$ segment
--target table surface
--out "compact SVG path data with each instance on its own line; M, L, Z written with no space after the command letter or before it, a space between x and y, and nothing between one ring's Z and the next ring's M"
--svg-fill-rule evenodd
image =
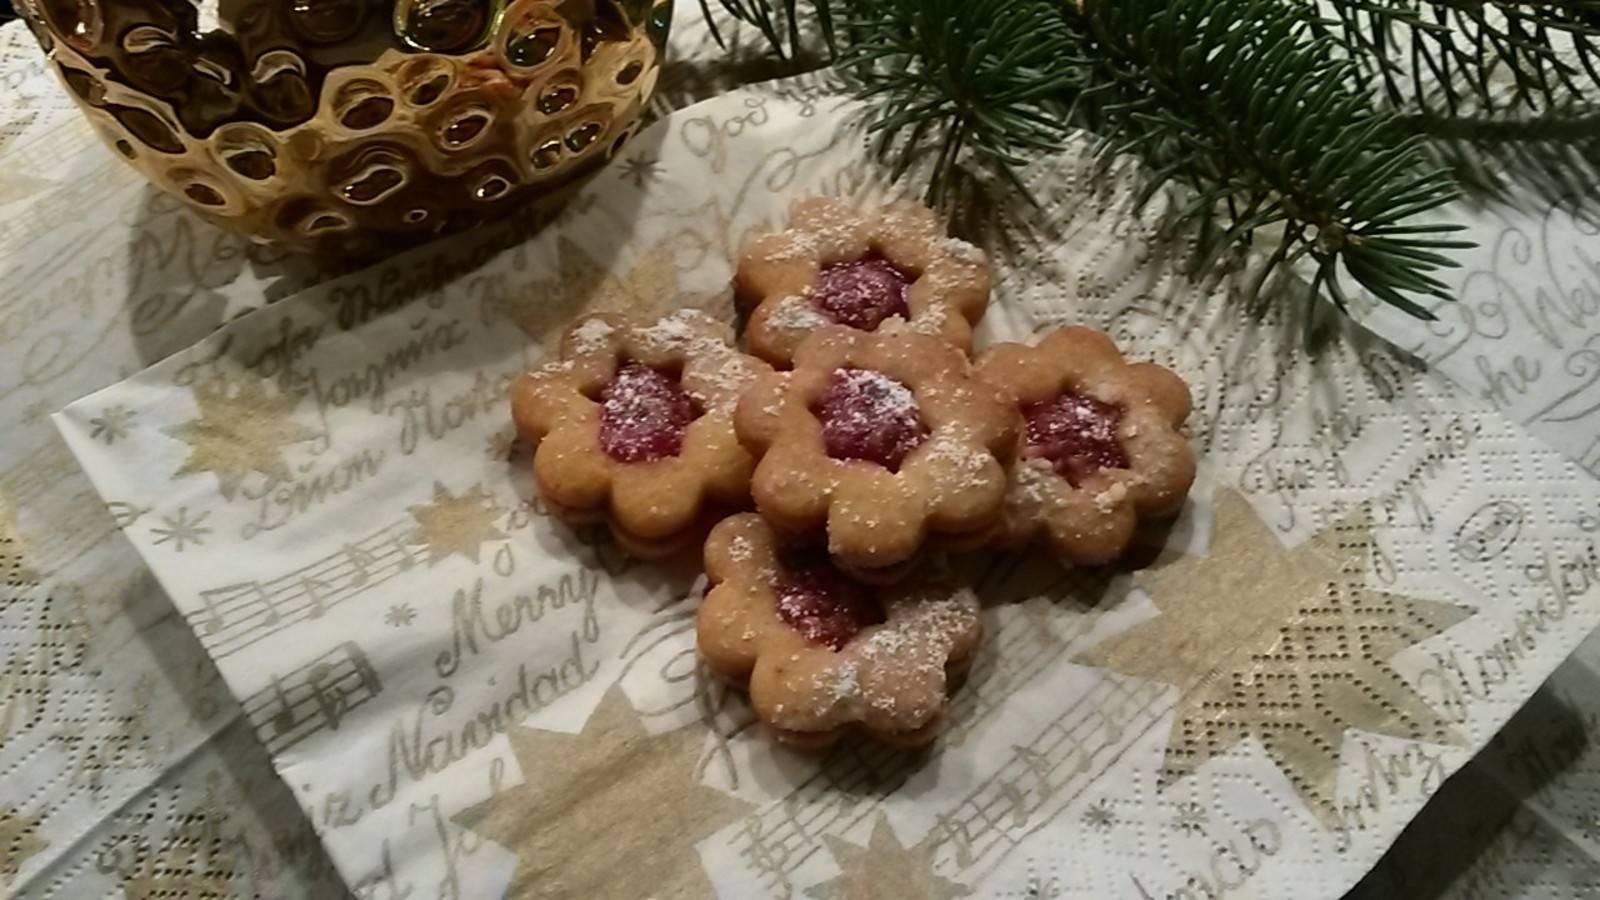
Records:
M0 616L0 893L22 897L343 896L344 890L306 821L206 656L117 530L137 510L106 510L77 468L48 419L51 412L187 346L242 311L284 297L325 274L215 230L149 188L99 144L50 73L26 29L13 22L0 28L0 420L9 424L0 449L0 567L7 581ZM1579 897L1600 895L1600 754L1591 738L1600 728L1600 636L1591 636L1475 761L1449 781L1352 897ZM1538 228L1567 207L1538 200L1532 190L1514 198L1501 232L1460 281L1470 314L1415 337L1417 352L1600 476L1600 404L1582 403L1592 379L1583 353L1600 334L1600 268L1589 262L1585 278L1548 263L1562 253ZM665 110L777 73L748 35L726 53L710 40L693 5L682 3L656 105ZM128 424L115 409L96 425L110 444ZM1540 348L1540 358L1494 350L1497 346ZM1406 343L1404 327L1384 333ZM1443 339L1450 352L1429 353Z

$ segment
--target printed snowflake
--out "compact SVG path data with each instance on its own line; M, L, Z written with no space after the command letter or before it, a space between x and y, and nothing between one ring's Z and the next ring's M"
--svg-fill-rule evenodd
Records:
M660 165L656 160L640 155L624 161L619 166L623 175L631 180L638 187L643 187L645 182L653 179L661 173Z
M416 610L408 603L399 603L390 608L385 617L385 622L393 627L402 627L410 625L416 617Z
M522 445L514 427L508 426L491 434L487 440L487 454L492 459L506 461L513 459L520 451Z
M1179 805L1173 820L1173 828L1188 833L1203 833L1207 820L1207 812L1202 806L1193 802L1188 802Z
M102 439L109 445L114 444L115 440L126 437L134 419L135 412L119 404L107 408L97 417L91 419L91 438Z
M151 532L159 537L153 543L157 545L171 543L175 551L181 553L188 544L202 545L204 536L210 533L211 529L201 524L208 516L209 512L203 511L191 520L188 515L187 507L180 507L176 516L161 516L163 525L151 526Z
M1083 819L1086 825L1100 831L1109 831L1116 823L1116 819L1107 800L1103 799L1083 810Z

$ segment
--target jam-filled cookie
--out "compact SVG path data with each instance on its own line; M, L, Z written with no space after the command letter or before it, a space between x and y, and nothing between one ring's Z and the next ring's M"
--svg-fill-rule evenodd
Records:
M1124 552L1141 517L1164 517L1179 511L1196 474L1192 450L1179 429L1191 410L1189 386L1173 372L1153 363L1126 361L1108 336L1089 328L1069 327L1050 333L1032 347L1016 343L997 344L982 355L977 364L978 377L1012 394L1026 424L1026 438L1011 476L999 542L1016 546L1041 538L1063 561L1084 566L1108 563Z
M827 545L836 562L860 578L888 581L901 575L929 536L960 542L983 536L999 521L1007 483L1006 469L1017 443L1021 420L1003 392L975 378L963 353L941 340L900 327L870 333L832 325L809 336L796 351L793 370L760 375L740 399L734 420L739 437L758 459L751 492L761 513L779 527L798 534L826 530Z
M637 556L652 557L668 554L696 539L710 507L747 505L753 461L736 437L731 419L740 390L771 367L732 348L731 329L699 311L682 310L645 326L611 315L592 316L575 324L563 338L559 359L521 377L511 389L512 416L523 439L538 446L534 458L535 481L546 503L559 516L573 522L608 521L620 545Z
M697 613L697 640L701 656L714 674L747 687L755 714L785 743L805 748L825 748L852 726L893 745L920 746L934 739L943 723L949 677L967 667L983 634L978 603L970 590L937 578L917 578L886 589L866 586L833 567L824 553L789 542L759 516L746 513L723 520L712 531L705 548L705 565L711 586Z
M781 367L788 365L802 339L819 328L836 324L871 332L890 319L904 321L912 330L938 337L966 351L972 346L972 328L984 314L990 292L990 272L984 253L967 243L947 237L937 217L926 208L905 203L865 211L833 198L807 198L792 205L788 230L757 236L743 247L735 277L736 298L750 315L745 337L751 352Z

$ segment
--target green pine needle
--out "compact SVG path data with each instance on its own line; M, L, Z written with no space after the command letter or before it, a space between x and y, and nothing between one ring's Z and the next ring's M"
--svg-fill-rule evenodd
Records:
M1431 317L1424 304L1449 295L1437 274L1454 263L1448 253L1467 245L1449 238L1455 227L1415 222L1458 196L1449 174L1429 168L1423 146L1400 114L1378 109L1362 54L1388 40L1395 22L1427 36L1449 27L1405 10L1425 0L1340 0L1347 16L1324 20L1308 0L1078 0L1077 7L1054 0L813 0L802 11L797 0L720 0L731 13L758 28L781 53L793 56L811 31L801 19L812 14L839 69L871 107L871 124L898 177L919 160L928 163L930 202L949 199L954 174L963 162L981 162L1014 181L1016 169L1080 130L1096 137L1101 160L1129 153L1142 161L1141 205L1166 192L1173 195L1171 220L1198 236L1193 274L1204 277L1269 232L1280 241L1243 283L1253 295L1282 267L1308 266L1311 292L1342 311L1350 305L1341 276L1351 278L1374 297L1418 317ZM1349 33L1357 22L1371 27L1358 40ZM1471 0L1432 0L1469 6Z
M968 152L1008 174L1031 154L1059 148L1066 128L1058 100L1071 74L1059 65L1071 45L1057 7L1047 0L859 0L848 7L850 17L842 22L843 46L836 65L858 88L859 96L881 103L871 127L878 135L880 149L898 154L897 176L917 158L934 155L928 192L930 203L942 202L954 164Z
M1600 0L1347 0L1328 4L1364 78L1379 83L1391 104L1458 113L1470 107L1485 112L1503 106L1534 111L1548 110L1600 87Z

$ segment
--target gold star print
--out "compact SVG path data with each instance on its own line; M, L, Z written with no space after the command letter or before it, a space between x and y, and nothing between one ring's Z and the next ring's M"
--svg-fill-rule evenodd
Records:
M218 477L220 494L231 500L244 478L256 472L274 481L287 481L291 477L283 453L287 446L314 437L316 432L294 420L291 415L304 393L268 393L263 380L246 377L234 383L220 377L192 388L199 414L197 418L162 430L168 435L189 445L189 455L173 476L210 471Z
M408 511L419 527L418 542L425 543L429 550L430 563L438 561L454 553L479 563L482 543L506 539L507 535L495 526L494 521L500 513L491 496L478 485L458 497L453 495L440 483L435 482L432 503L408 506Z
M489 299L490 305L517 325L523 332L552 350L566 324L581 315L602 312L623 313L649 320L683 306L713 311L727 305L723 293L687 297L679 291L677 271L670 240L661 241L644 253L626 275L619 277L570 238L559 238L558 243L558 276L512 295L498 294Z
M805 895L816 900L899 900L912 897L929 900L950 900L971 895L971 889L933 873L934 835L908 850L902 846L885 815L880 811L865 849L831 835L822 835L842 873L835 878L809 888Z
M456 815L457 823L517 854L517 866L505 900L546 897L699 899L713 894L694 845L749 812L751 805L698 782L698 758L704 734L699 728L683 728L655 735L648 734L620 688L611 687L579 735L519 727L510 732L510 741L526 781Z
M9 888L22 866L28 859L42 851L48 844L37 835L40 822L35 818L21 815L14 809L0 810L0 893Z
M1363 583L1373 542L1370 514L1365 507L1294 549L1285 550L1238 494L1223 491L1216 506L1211 549L1206 557L1181 557L1134 577L1160 611L1159 615L1101 643L1076 661L1175 686L1180 691L1160 783L1168 785L1251 736L1258 740L1314 812L1325 818L1334 813L1334 789L1343 734L1351 728L1416 740L1447 742L1457 739L1448 722L1426 704L1388 663L1398 651L1444 631L1472 614L1463 607L1366 589Z

